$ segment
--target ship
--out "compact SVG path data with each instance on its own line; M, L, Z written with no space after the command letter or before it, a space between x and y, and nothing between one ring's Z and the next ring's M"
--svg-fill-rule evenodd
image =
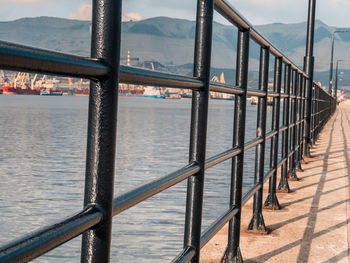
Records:
M28 73L18 72L17 76L14 78L13 82L6 81L2 87L0 87L0 88L3 92L3 94L10 95L17 95L15 94L22 95L39 95L40 93L40 88L36 87L33 86L37 73L31 83L29 87L28 83L30 79Z
M148 86L119 83L118 90L118 96L121 97L126 97L145 98L164 98L164 94L163 93L159 87ZM128 50L127 57L126 65L131 67L131 59L132 61L130 50ZM151 60L151 69L155 71L154 64ZM138 62L138 57L137 60Z
M191 90L188 90L184 91L181 95L182 99L191 99L192 97L192 91Z
M6 95L38 95L40 94L40 90L38 89L30 89L29 87L25 86L20 86L14 87L14 86L10 84L6 84L1 87L0 88L1 89L3 94Z
M164 98L164 95L160 93L160 88L151 86L145 86L144 88L144 92L142 96L148 98Z
M83 88L81 89L77 88L73 90L73 95L76 96L89 96L89 88Z
M120 85L119 83L118 95L121 97L143 97L144 91L143 87L141 84L140 86L132 85L121 83Z
M273 106L273 97L269 96L268 95L266 103L268 107L269 106ZM250 100L251 101L251 105L258 105L258 101L259 101L258 97L251 97ZM274 91L273 90L273 83L269 83L268 86L268 92Z
M140 85L140 86L124 84L119 84L118 95L121 97L126 97L145 98L164 98L164 93L163 95L160 89L160 88L152 86L144 86Z
M252 105L258 105L258 98L256 97L252 97L250 98L251 104ZM267 102L267 106L273 106L273 99L272 97L268 97Z
M40 95L43 96L62 96L63 94L63 92L59 90L43 89L40 91Z

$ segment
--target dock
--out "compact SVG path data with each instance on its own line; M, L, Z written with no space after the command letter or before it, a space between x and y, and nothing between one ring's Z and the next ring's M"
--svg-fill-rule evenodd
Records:
M349 198L350 182L350 100L340 104L332 117L325 126L318 139L312 148L310 158L306 158L302 166L304 171L296 172L301 181L289 181L292 193L277 193L282 210L272 210L264 209L263 214L266 227L272 231L268 234L253 233L246 230L252 215L252 201L248 202L242 209L242 221L240 246L244 263L267 262L328 262L349 262L350 214ZM225 250L227 242L227 225L201 250L201 263L220 262ZM264 189L264 199L267 194L267 189Z

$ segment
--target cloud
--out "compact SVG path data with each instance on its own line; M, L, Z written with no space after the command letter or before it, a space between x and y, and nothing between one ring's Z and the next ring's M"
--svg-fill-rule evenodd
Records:
M12 1L4 0L0 0L0 10L1 20L6 19L12 15L15 14L18 16L14 18L23 17L23 10L25 10L26 14L29 14L33 9L37 10L44 9L43 7L47 7L48 3L48 0L10 0Z
M253 24L262 24L278 22L287 23L303 22L307 20L308 1L302 0L244 0L246 1L238 0L226 0ZM328 0L326 1L317 1L316 6L316 19L319 19L329 25L345 26L349 26L348 14L350 9L350 0Z
M196 1L187 1L189 0L183 1L173 1L155 0L148 0L147 3L147 4L152 6L152 8L157 7L155 8L160 7L167 9L171 9L172 10L174 9L187 10L185 11L193 9L196 10Z
M92 16L92 4L89 2L84 2L80 4L77 9L67 16L68 19L82 20L86 20L90 21Z
M37 6L46 5L47 3L47 1L45 0L11 0L10 4L8 0L0 0L0 4L4 4L8 5L9 4L13 5L30 6Z
M84 3L80 4L76 10L67 16L68 19L70 19L90 21L92 16L92 6L91 2L82 2ZM137 12L123 12L122 15L122 21L129 21L131 20L136 21L145 19L145 17L141 14Z
M252 3L255 4L259 5L274 4L278 4L279 2L279 0L253 0Z
M142 20L146 18L141 14L137 12L123 12L122 15L122 21L131 21L129 20L135 21Z

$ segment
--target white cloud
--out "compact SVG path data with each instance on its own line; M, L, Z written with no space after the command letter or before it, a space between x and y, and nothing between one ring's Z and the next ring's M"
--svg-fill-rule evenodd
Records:
M38 6L42 5L47 4L47 1L45 0L11 0L11 2L10 2L7 0L0 0L0 4L4 4L9 5L9 4L14 5L31 6Z
M68 19L83 20L85 20L90 21L92 16L92 6L91 2L82 2L76 10L67 16ZM123 12L122 15L122 21L129 21L131 20L136 21L141 20L146 18L141 14L137 12Z
M83 20L91 20L92 14L92 4L88 2L82 2L84 3L80 4L78 8L73 12L67 16L68 19Z
M244 0L246 1L238 0L229 0L227 1L253 24L262 24L278 22L287 23L302 22L307 20L308 1L304 0ZM316 2L316 19L319 19L329 25L345 26L349 26L350 24L348 17L348 13L350 9L350 0L321 0Z
M264 5L268 4L272 4L279 3L279 0L253 0L253 2L252 0L253 4Z
M135 21L142 20L146 18L141 14L137 12L123 12L122 15L122 21L131 21L129 20Z

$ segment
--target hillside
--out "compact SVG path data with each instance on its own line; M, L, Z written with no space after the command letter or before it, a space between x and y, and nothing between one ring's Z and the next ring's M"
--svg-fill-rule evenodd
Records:
M195 28L195 22L186 20L163 17L157 17L139 21L123 22L122 27L122 46L121 55L123 64L127 55L127 50L130 50L133 64L137 63L141 65L147 61L157 61L160 67L166 70L184 73L190 72L193 61L193 52ZM8 22L0 22L0 39L17 43L79 55L88 56L90 48L91 22L49 17L39 17L37 18L25 18ZM256 27L266 38L298 65L302 66L303 57L305 52L306 23L288 24L275 23ZM213 68L228 69L235 68L236 40L236 30L230 26L214 23L212 64ZM331 37L335 28L328 26L320 21L316 21L315 34L315 71L326 73L329 68ZM348 49L350 42L350 33L336 34L335 55L335 60L341 58L345 61L340 64L343 69L350 69L350 53ZM252 42L250 53L250 70L254 71L258 70L259 54L259 47ZM181 68L186 63L187 67ZM327 79L326 75L321 79Z

